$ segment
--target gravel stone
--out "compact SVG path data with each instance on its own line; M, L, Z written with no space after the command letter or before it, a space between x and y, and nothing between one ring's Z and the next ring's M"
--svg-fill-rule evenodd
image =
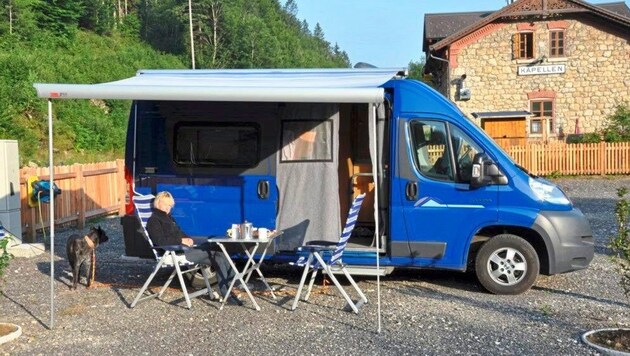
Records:
M541 276L531 290L519 296L497 296L485 292L471 273L417 269L399 269L381 280L381 299L382 331L377 333L377 285L375 277L359 277L358 282L370 301L358 315L343 311L344 301L333 286L323 287L320 281L308 304L302 301L295 312L289 309L302 270L290 266L266 265L263 270L271 285L278 289L277 301L262 292L262 282L254 281L260 312L255 311L247 299L244 306L228 305L220 312L217 302L202 298L193 299L190 311L183 302L171 303L181 297L177 284L166 292L164 298L147 300L130 310L129 306L154 265L121 260L124 245L120 220L115 217L94 221L80 233L85 233L91 225L102 225L111 239L97 250L96 287L87 291L83 280L77 291L70 291L71 275L65 255L65 239L77 229L57 229L55 240L55 326L50 330L50 258L48 254L29 259L14 259L9 266L0 296L0 321L18 324L23 328L23 335L18 339L0 346L0 355L74 355L78 354L151 355L175 354L192 355L277 355L365 354L374 355L592 355L599 354L580 341L581 334L592 329L612 327L630 327L630 301L624 295L606 246L610 236L615 235L614 210L617 187L630 187L630 177L610 178L564 178L555 180L589 219L596 240L596 255L588 269L552 276ZM156 286L169 276L166 272L160 274Z

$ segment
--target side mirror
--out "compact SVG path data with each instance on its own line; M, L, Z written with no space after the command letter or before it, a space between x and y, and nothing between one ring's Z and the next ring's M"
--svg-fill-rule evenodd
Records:
M471 188L477 188L492 184L507 184L507 179L499 169L495 162L485 153L477 153L473 159L472 176L470 184Z

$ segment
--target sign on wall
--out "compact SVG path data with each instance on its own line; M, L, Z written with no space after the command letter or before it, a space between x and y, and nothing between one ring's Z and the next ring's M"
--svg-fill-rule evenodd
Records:
M549 65L524 66L518 67L518 75L538 75L557 74L561 74L565 73L566 69L565 64L553 64Z

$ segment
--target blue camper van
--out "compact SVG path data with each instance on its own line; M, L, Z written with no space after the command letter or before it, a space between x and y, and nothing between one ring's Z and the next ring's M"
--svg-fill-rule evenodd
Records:
M423 83L406 78L404 71L396 69L316 69L300 70L145 70L111 88L121 98L134 98L129 121L125 161L128 196L168 190L175 198L174 218L190 236L222 236L233 223L252 222L254 226L283 230L283 236L274 240L270 260L280 262L295 261L297 247L310 240L338 239L347 208L355 195L368 193L343 260L357 273L386 273L395 268L434 268L464 271L473 268L481 284L490 292L500 294L519 294L531 288L539 273L550 275L586 268L594 256L593 236L587 219L555 184L533 175L515 163L485 132L468 119L453 103ZM139 232L130 198L123 221L127 255L152 256ZM375 270L377 258L382 269Z

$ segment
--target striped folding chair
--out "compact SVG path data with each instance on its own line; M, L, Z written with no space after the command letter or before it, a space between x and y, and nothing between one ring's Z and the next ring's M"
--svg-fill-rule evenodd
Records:
M133 199L137 215L140 221L144 238L147 240L154 254L157 263L152 273L146 281L131 305L132 309L138 302L155 297L161 297L176 275L180 283L186 304L189 309L191 308L191 299L200 295L207 294L212 298L214 294L209 281L208 273L205 267L186 260L184 255L180 253L184 251L189 247L183 245L163 246L154 246L146 230L147 223L152 214L152 207L153 195L135 195ZM189 294L186 287L183 277L183 273L196 273L198 270L202 273L206 287L205 289ZM149 285L158 272L161 268L175 268L169 277L158 293L152 293L144 295Z
M358 286L347 270L346 266L342 261L342 256L356 223L361 205L366 194L361 194L355 198L350 209L346 224L338 242L322 241L311 241L298 249L298 251L306 251L310 253L304 264L303 258L294 264L305 267L292 307L292 311L296 309L299 300L309 271L313 271L312 272L308 288L305 296L302 300L307 301L310 295L316 276L320 270L324 273L331 279L350 307L357 314L360 307L367 302L367 298ZM333 273L341 271L349 281L356 291L360 298L356 303L352 300L334 275ZM332 251L328 258L324 258L323 251Z
M3 226L0 222L0 240L4 239L5 237L5 231Z

